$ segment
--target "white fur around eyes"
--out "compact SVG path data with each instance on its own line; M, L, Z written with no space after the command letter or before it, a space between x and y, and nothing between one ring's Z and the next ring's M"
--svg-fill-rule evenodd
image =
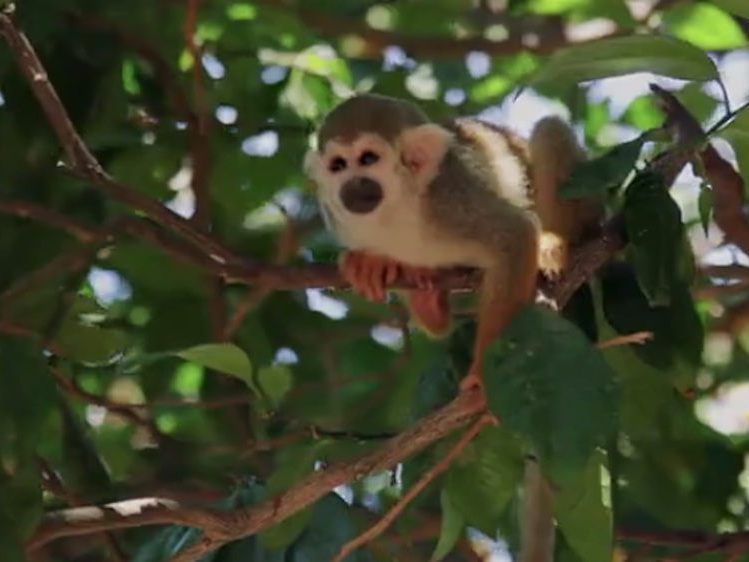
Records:
M363 134L350 143L343 143L334 139L326 143L323 153L305 158L306 170L318 185L317 191L326 224L336 235L340 243L347 248L379 254L417 266L482 265L485 258L484 249L467 247L464 241L449 239L425 221L422 207L424 203L422 186L431 182L447 147L448 132L436 125L421 130L406 142L413 141L415 147L428 146L427 175L415 179L401 163L400 149L405 145L399 141L396 150L377 135ZM349 179L356 176L364 176L377 180L383 188L384 198L375 211L363 215L350 213L342 205L339 195L340 187ZM381 156L378 162L369 166L358 166L358 157L364 150L370 150ZM347 160L347 168L332 174L327 167L329 160L337 155Z

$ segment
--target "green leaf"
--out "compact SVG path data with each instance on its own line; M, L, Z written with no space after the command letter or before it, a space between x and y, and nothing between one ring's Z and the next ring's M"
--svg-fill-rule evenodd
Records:
M703 2L698 2L693 4L677 5L665 12L663 16L663 22L670 33L677 37L705 50L730 49L742 47L747 44L747 39L739 25L732 16L716 6Z
M718 134L730 143L736 153L739 169L746 185L749 185L749 108L744 108L730 124L719 132Z
M688 43L679 40L661 36L643 35L601 40L566 48L555 52L546 63L531 79L529 85L573 83L640 72L649 72L681 79L706 81L716 78L718 74L715 65L702 50Z
M610 189L621 185L632 170L640 154L643 145L648 139L648 132L634 139L616 146L606 153L599 157L579 164L574 170L570 178L560 189L560 195L565 198L572 198L587 197L604 194Z
M326 445L322 440L309 444L305 444L287 447L279 451L276 460L277 469L267 481L268 496L276 496L314 470L315 462L321 458L321 453ZM259 534L262 544L266 547L272 549L284 548L293 542L302 532L310 521L312 514L312 508L305 508Z
M30 462L31 455L35 453L48 416L56 405L57 393L41 353L29 340L4 336L0 336L0 454L21 463Z
M656 104L652 95L644 95L638 97L632 101L625 111L622 119L626 123L631 125L641 130L645 131L659 127L663 122L664 116Z
M206 344L196 346L174 353L178 357L216 371L237 377L245 382L252 388L254 383L252 376L252 365L245 352L234 344L226 343Z
M295 541L310 523L313 513L312 508L308 507L298 511L280 522L265 530L258 535L262 546L267 549L277 551L285 548Z
M701 367L704 332L702 323L695 309L695 304L688 285L684 282L672 286L669 305L663 306L651 306L642 291L633 270L627 263L611 264L600 273L600 285L602 293L601 307L605 320L616 331L610 336L645 331L653 333L653 339L637 346L628 346L627 350L655 369L657 378L668 380L669 384L683 387L693 385L698 371ZM646 367L640 364L640 370Z
M689 83L680 90L674 93L679 101L683 104L696 119L702 123L706 122L713 114L720 102L719 100L704 91L704 84L698 83Z
M446 476L445 490L449 496L450 502L462 515L467 525L472 525L489 534L493 534L505 509L522 477L524 456L520 440L504 428L485 428L451 466ZM485 500L492 497L492 501Z
M454 505L451 500L447 489L442 489L440 497L441 509L442 513L441 530L439 539L431 558L431 562L437 562L443 559L446 555L450 553L459 539L465 527L465 519L462 514Z
M65 357L72 360L92 364L100 364L108 362L115 356L123 352L129 343L127 336L124 331L80 323L76 320L66 320L58 335L57 342Z
M575 479L565 483L555 497L555 514L559 528L564 535L567 543L578 555L583 562L595 562L612 560L613 532L610 490L610 476L608 471L605 453L599 450L592 455L584 472Z
M171 526L154 535L150 541L144 542L142 546L133 558L133 562L163 562L170 559L176 554L193 544L200 538L201 532L199 529L181 526ZM210 562L215 558L216 554L215 552L201 558L201 562Z
M256 378L257 387L268 402L269 409L274 410L280 405L287 393L293 386L293 374L290 368L285 365L274 365L261 368L258 370Z
M329 494L314 505L309 526L304 533L294 545L286 559L290 562L321 562L333 559L343 545L355 537L359 531L351 518L351 508L336 494ZM371 562L372 558L365 549L360 549L344 559L344 562Z
M683 241L684 231L679 208L671 197L660 176L651 172L641 172L628 187L625 194L624 215L629 241L628 252L634 265L641 288L653 305L664 305L670 302L672 285L682 277L682 263L685 251Z
M727 11L739 16L749 19L749 4L744 0L712 0L712 3Z
M504 333L502 339L488 350L485 360L486 383L490 409L502 420L503 427L529 437L544 466L549 468L553 476L564 476L582 469L595 447L605 442L617 426L618 386L615 376L598 349L593 346L578 328L549 310L531 306L519 313Z
M712 191L709 186L702 182L700 189L700 192L698 198L698 207L700 222L706 237L708 236L709 225L713 210L713 196Z
M559 14L570 11L574 9L582 7L589 2L586 0L530 0L528 7L529 10L539 14Z
M14 546L21 545L31 534L42 515L42 491L39 471L34 463L24 463L17 466L15 473L11 476L0 470L0 522L0 543L8 542Z

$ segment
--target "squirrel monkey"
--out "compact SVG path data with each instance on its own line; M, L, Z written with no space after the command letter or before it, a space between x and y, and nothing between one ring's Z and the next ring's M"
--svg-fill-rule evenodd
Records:
M383 300L386 286L397 278L408 279L417 286L404 295L413 318L430 333L440 336L450 328L450 314L447 291L429 285L430 272L435 268L463 265L483 269L473 363L460 388L482 387L483 353L523 306L534 301L538 270L556 276L566 266L567 246L580 236L579 215L594 217L597 210L584 207L588 202L559 200L556 189L584 155L569 127L555 117L542 120L536 127L529 143L505 129L473 118L462 118L442 125L432 122L414 103L369 93L351 98L330 111L318 133L318 149L307 152L305 169L315 185L325 222L347 249L340 262L343 276L358 291L372 300Z
M602 205L586 200L562 200L557 191L577 163L585 157L569 126L557 118L542 119L535 127L529 142L501 127L466 117L442 125L431 122L416 105L397 99L370 94L353 97L336 107L326 118L318 133L318 148L307 153L304 167L315 185L325 222L347 249L340 262L343 277L368 299L383 300L386 286L399 277L412 281L417 288L405 292L411 315L430 333L438 335L449 330L450 314L447 291L429 285L432 269L459 265L479 267L484 273L480 293L477 331L470 371L461 384L461 388L482 387L483 353L523 306L534 301L538 270L553 278L566 267L569 246L580 241L586 229L596 226L602 215ZM553 556L555 533L552 506L552 490L535 461L527 461L520 562L549 562Z

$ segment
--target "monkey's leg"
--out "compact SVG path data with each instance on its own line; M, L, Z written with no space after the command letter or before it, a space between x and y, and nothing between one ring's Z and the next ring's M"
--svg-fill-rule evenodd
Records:
M440 336L446 334L449 329L451 320L449 297L448 291L440 289L429 288L410 290L406 292L406 301L410 314L423 329L433 336Z
M507 251L496 261L496 265L485 270L480 292L479 311L476 338L474 343L473 362L466 377L461 382L461 390L468 390L476 387L483 388L484 356L487 349L508 325L516 314L525 306L534 300L538 270L538 234L532 229L528 229L525 233L521 232L513 242L511 250Z

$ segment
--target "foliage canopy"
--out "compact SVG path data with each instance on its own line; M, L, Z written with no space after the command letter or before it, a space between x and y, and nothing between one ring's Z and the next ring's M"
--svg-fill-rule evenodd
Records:
M504 423L484 430L383 536L346 560L477 560L483 548L516 550L524 461L532 453L556 486L557 560L601 562L623 554L706 561L726 559L734 534L747 528L748 501L742 480L748 426L715 399L745 388L749 358L745 331L749 276L742 244L722 246L717 189L698 162L690 188L683 175L671 190L647 163L671 145L649 79L667 85L712 139L729 143L746 184L749 180L749 111L740 111L749 89L725 69L749 76L749 9L745 0L627 2L623 0L129 0L5 0L0 5L30 40L77 131L112 181L81 167L68 139L65 151L30 85L46 77L23 74L10 39L0 50L0 559L161 561L197 543L204 525L188 516L147 521L47 542L39 534L56 523L48 511L154 496L224 512L257 506L337 463L353 463L454 398L471 349L472 319L460 316L451 339L436 342L408 328L398 303L372 304L345 290L331 289L312 262L333 263L338 249L321 222L301 165L312 132L326 112L354 91L367 90L417 100L434 119L479 112L527 131L542 110L566 113L579 129L592 155L564 188L569 197L604 197L627 231L628 246L575 295L562 316L537 306L521 314L488 355L490 407ZM360 473L260 526L250 535L220 542L204 551L203 561L326 561L371 524L448 451L460 431L424 442L394 465ZM640 331L653 332L650 342L599 349L593 343ZM216 274L228 256L241 256L246 277ZM158 201L190 222L152 214L143 201Z

